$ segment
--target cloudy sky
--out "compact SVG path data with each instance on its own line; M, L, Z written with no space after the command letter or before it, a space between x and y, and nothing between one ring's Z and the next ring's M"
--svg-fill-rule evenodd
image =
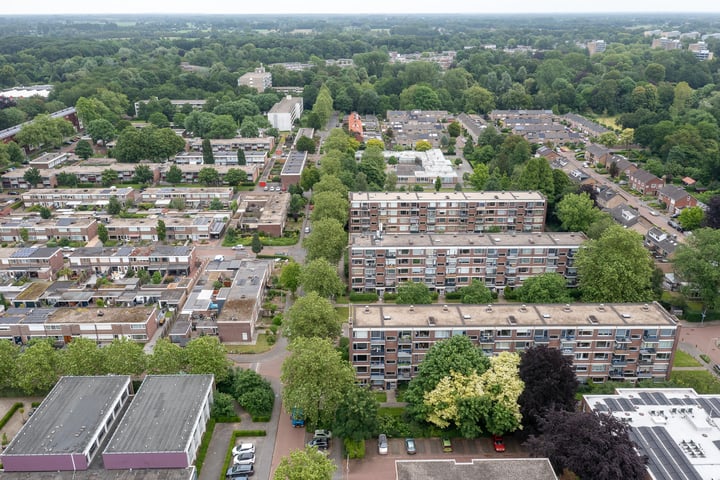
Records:
M517 0L513 1L481 0L456 0L450 4L436 0L364 0L356 3L325 0L274 0L266 2L251 0L202 0L124 0L120 1L84 0L2 0L0 7L0 15L16 14L139 13L173 13L244 14L274 13L281 14L317 13L512 13L633 12L688 12L720 12L720 2L693 0L682 2L675 0L606 0L602 2L591 2L559 0Z

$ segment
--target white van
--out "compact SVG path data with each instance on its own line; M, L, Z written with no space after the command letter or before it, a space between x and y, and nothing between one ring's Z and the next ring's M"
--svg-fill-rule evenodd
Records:
M216 261L220 262L224 261L224 256L222 255L216 255L214 259L214 261Z

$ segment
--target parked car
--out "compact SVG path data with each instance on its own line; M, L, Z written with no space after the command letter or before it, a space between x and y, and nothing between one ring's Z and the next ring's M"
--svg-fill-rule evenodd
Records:
M503 437L499 435L493 435L492 437L494 449L497 452L504 452L505 450L505 446Z
M308 226L307 225L304 229L304 233L307 234L311 233L310 232L310 227Z
M447 453L451 453L453 450L451 440L448 438L443 438L442 441L442 446L443 452Z
M243 250L246 248L242 245L236 245L232 247L232 250Z
M380 455L384 455L388 454L388 442L386 434L380 434L378 438L378 452Z
M659 214L658 212L654 210L651 210L649 211L650 215L654 216L658 216Z
M325 439L330 440L332 437L332 432L328 430L318 429L314 431L314 439Z
M302 409L294 407L291 412L291 422L293 427L304 427L305 421Z
M713 369L716 373L720 375L720 365L716 364L713 367Z
M413 438L406 438L405 441L405 445L406 453L410 455L413 455L417 453L415 442Z
M254 464L255 460L255 456L254 452L247 451L236 455L233 458L233 465L250 464Z
M240 455L240 454L249 452L253 454L255 453L255 445L252 443L240 443L234 447L232 451L232 455L235 456Z
M329 444L328 439L324 438L314 438L314 439L309 442L308 442L307 446L311 447L315 447L319 450L326 450L329 448Z
M229 479L239 480L246 479L254 474L254 468L252 464L241 464L231 466L226 472L226 478Z

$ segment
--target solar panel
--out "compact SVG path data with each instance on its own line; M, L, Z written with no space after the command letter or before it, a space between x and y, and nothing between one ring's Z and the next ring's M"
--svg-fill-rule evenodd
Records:
M71 218L59 218L56 223L57 226L67 226L71 225L75 223L75 220Z
M648 458L648 466L656 480L703 480L684 453L663 427L638 427L631 429L630 436L637 443L639 448Z
M645 392L640 392L639 395L642 398L646 405L656 405L657 403L655 400L649 393Z
M619 398L617 399L623 411L635 411L636 409L633 403L629 400L625 398Z
M619 403L615 399L611 398L607 398L604 400L610 411L618 412L623 410Z
M642 399L635 397L631 399L631 400L634 405L643 405L644 403Z
M663 392L652 392L651 394L656 400L658 405L666 405L669 403L668 399Z
M712 418L720 418L720 399L716 398L711 398L710 401L711 403L714 407L714 412L712 416Z

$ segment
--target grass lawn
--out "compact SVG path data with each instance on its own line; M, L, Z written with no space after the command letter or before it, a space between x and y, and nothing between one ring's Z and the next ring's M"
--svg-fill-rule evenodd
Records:
M337 313L337 317L340 322L343 323L347 321L349 317L349 313L350 311L349 307L336 307L335 309Z
M598 123L599 123L613 129L621 129L621 126L617 124L618 115L615 116L599 116L597 119Z
M263 353L269 351L273 346L267 343L268 334L259 334L255 345L225 345L226 353L235 354L252 354Z
M383 403L387 401L387 393L383 391L377 391L372 393L375 398L379 403Z
M683 351L677 350L674 358L673 367L698 367L702 365L693 357L689 354Z
M403 416L406 407L378 407L378 415L386 415L399 418Z
M671 381L683 387L695 389L697 393L704 394L720 394L720 381L709 372L704 370L700 371L673 371L671 374Z

